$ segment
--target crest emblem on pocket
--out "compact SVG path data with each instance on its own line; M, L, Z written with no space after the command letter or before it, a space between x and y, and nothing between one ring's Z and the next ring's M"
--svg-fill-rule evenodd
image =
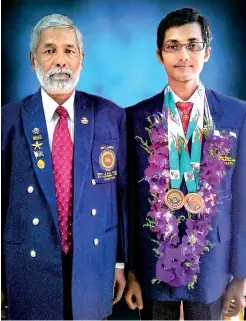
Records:
M104 169L106 171L110 171L114 168L115 164L115 158L116 160L115 153L111 150L105 150L101 152L99 156L99 163L102 169Z

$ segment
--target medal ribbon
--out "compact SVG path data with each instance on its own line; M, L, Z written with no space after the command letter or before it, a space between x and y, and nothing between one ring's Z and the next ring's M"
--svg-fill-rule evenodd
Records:
M176 106L172 92L169 86L166 87L164 91L164 106L168 111L168 134L169 156L171 187L179 189L182 181L183 176L184 176L188 192L193 193L197 191L199 178L201 156L202 140L203 121L205 98L205 87L200 83L197 89L195 100L190 117L189 123L186 136L185 136L182 124L178 110ZM192 136L192 140L191 157L188 150L188 142Z

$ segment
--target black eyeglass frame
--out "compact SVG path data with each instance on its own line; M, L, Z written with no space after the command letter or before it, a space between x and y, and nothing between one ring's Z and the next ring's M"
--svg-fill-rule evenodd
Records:
M173 43L170 43L172 42L164 44L161 48L161 50L163 50L168 53L173 53L178 52L182 50L183 46L185 46L187 51L195 52L200 51L202 51L205 47L206 46L205 42L192 41L185 44ZM192 44L202 44L202 47L198 49L195 49L191 50L191 49L187 47ZM166 50L166 48L164 48L168 45L173 45L178 47L178 49L176 50Z

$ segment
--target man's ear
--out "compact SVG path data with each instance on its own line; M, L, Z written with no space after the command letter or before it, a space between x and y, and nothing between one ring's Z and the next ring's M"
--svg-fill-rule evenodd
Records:
M33 53L31 51L30 54L30 60L31 68L35 71L36 70L35 65L35 58Z
M211 54L211 47L209 47L205 49L205 53L204 60L206 63L209 59Z
M81 69L79 70L83 70L84 60L84 52L81 52L80 55L80 59Z
M162 52L158 47L156 50L156 54L159 62L162 64L163 64L163 61Z

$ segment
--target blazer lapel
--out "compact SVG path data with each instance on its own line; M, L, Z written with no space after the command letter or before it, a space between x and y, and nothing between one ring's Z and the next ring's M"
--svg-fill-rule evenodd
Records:
M223 116L225 112L225 108L220 102L214 93L214 92L209 89L206 89L206 95L210 111L212 118L216 126L216 129L220 130L220 120Z
M149 136L146 130L144 129L147 127L149 127L149 122L148 124L147 118L153 116L154 114L161 113L162 111L164 99L164 95L163 91L159 93L151 98L143 108L143 113L144 117L141 116L138 121L138 129L141 131L137 131L137 136L141 136L143 140L149 140Z
M94 108L92 100L89 99L87 95L86 95L81 92L76 92L75 99L75 113L74 124L75 128L74 137L74 200L73 204L74 214L75 215L78 209L79 203L86 178L88 175L88 168L91 161L91 155L94 133Z
M150 99L150 103L148 107L144 110L145 117L151 116L159 112L160 114L162 111L164 100L164 91L162 91Z
M55 191L52 164L51 155L48 136L44 112L42 104L41 92L40 90L34 94L28 103L22 109L22 117L24 130L25 134L29 147L34 169L39 183L42 190L50 208L51 213L53 217L54 222L58 232L59 233Z

